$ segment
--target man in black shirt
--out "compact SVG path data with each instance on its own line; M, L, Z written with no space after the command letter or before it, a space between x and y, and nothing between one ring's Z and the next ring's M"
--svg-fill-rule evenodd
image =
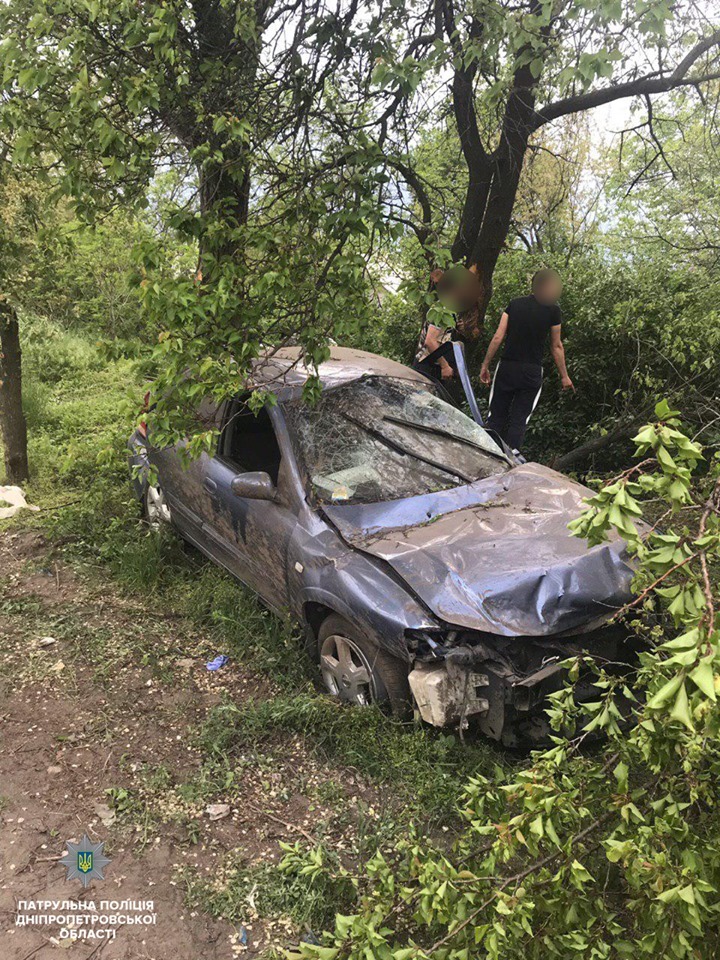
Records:
M447 390L457 374L453 350L453 341L470 342L478 338L480 331L478 303L481 293L481 289L476 273L462 266L457 266L445 271L438 269L431 272L431 280L441 302L455 313L455 327L440 328L426 320L417 345L414 368L431 379L443 382Z
M562 291L562 284L556 270L544 269L536 272L532 279L532 291L529 296L513 299L503 313L498 328L490 343L480 373L481 383L491 385L489 367L504 340L505 347L492 379L490 398L490 413L487 425L498 433L513 450L519 451L529 419L537 404L542 389L543 373L542 363L545 345L550 333L551 352L560 376L563 389L575 389L567 372L564 349L561 338L562 315L557 302Z

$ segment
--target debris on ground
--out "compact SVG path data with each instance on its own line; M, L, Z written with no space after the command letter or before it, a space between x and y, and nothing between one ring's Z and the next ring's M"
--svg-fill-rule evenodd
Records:
M95 813L97 814L104 826L110 826L117 820L117 813L109 805L102 803L95 804Z
M39 507L28 503L21 488L16 486L0 486L0 503L6 503L10 506L0 506L0 519L8 519L12 517L22 509L27 509L35 512L39 511Z
M212 660L206 663L206 669L212 672L216 671L220 669L228 662L229 658L227 655L218 655Z

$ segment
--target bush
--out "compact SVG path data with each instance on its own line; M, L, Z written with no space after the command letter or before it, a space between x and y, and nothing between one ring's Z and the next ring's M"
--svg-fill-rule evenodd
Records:
M23 356L26 377L47 384L57 384L63 381L74 380L81 374L102 369L103 363L97 348L84 337L67 330L57 323L46 318L32 315L23 315L21 329Z

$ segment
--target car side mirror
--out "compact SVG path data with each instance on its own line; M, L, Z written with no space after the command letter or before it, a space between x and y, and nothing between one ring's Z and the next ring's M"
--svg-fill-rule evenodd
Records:
M263 471L258 471L239 474L233 478L230 485L231 490L234 495L241 498L271 501L275 501L277 494L277 489L268 473Z

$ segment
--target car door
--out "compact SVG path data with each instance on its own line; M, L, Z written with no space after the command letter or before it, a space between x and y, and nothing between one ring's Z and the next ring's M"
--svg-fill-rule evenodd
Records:
M202 535L203 512L206 499L204 481L211 457L204 453L194 459L183 458L185 440L173 446L165 448L149 447L149 459L157 469L158 483L162 490L171 513L173 525L177 527L183 535L203 548ZM196 412L196 418L204 429L221 429L225 404L219 404L209 398L202 401Z
M266 407L256 415L249 411L242 400L228 402L217 455L207 463L203 483L205 497L202 513L204 539L216 558L240 580L260 595L266 603L280 612L288 607L287 564L288 543L298 523L290 488L290 479L284 461L292 452L280 448L274 422L279 415L278 411ZM241 474L266 472L275 485L275 500L237 496L231 489L232 481Z

